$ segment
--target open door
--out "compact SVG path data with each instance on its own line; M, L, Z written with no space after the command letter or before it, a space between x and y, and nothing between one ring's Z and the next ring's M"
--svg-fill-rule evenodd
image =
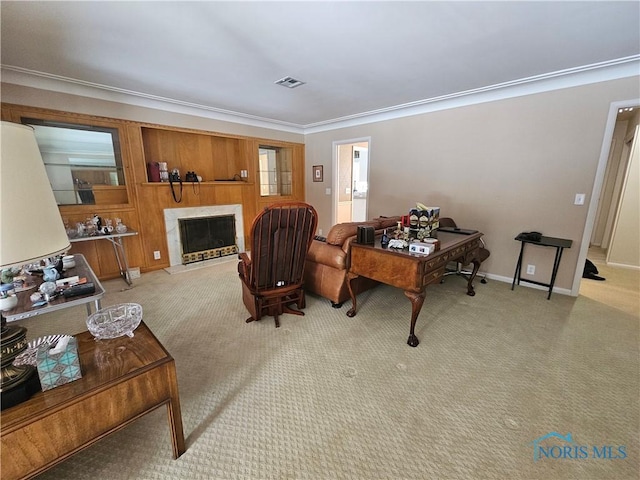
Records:
M366 221L368 217L368 206L370 159L369 139L356 139L343 142L334 142L334 211L335 223L355 221Z

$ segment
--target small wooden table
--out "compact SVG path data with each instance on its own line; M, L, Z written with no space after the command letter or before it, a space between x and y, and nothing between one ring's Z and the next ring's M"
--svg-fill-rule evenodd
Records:
M347 313L350 318L356 315L356 299L351 284L353 279L361 275L389 285L403 289L405 295L411 301L412 307L410 333L407 343L414 348L420 343L415 334L415 324L425 299L425 290L428 285L440 282L448 262L459 261L464 264L473 263L474 267L467 285L467 295L474 296L473 282L480 266L478 255L482 233L478 232L468 235L438 232L438 238L441 243L440 250L426 256L411 253L407 250L385 249L381 248L379 238L374 246L370 246L352 243L350 265L348 275L348 285L353 306Z
M26 479L31 478L148 413L163 405L167 407L174 459L178 458L185 450L181 413L174 360L143 322L135 331L133 338L125 337L98 341L87 331L76 335L82 378L47 391L37 393L27 401L0 412L2 480Z

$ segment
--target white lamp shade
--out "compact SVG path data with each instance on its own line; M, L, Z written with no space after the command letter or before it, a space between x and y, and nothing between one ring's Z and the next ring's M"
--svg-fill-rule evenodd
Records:
M0 269L31 263L63 253L71 248L32 128L24 125L2 121L0 140L1 153L0 164Z

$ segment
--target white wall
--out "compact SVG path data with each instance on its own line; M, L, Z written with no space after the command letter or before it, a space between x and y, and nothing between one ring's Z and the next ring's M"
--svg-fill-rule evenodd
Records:
M404 214L418 201L441 208L441 215L453 217L461 226L476 228L483 232L491 255L482 268L503 280L513 277L520 244L513 239L520 231L537 230L547 235L574 240L573 247L564 253L556 285L567 292L571 290L579 255L611 102L640 98L640 80L635 77L558 90L307 135L305 139L307 165L324 164L325 178L331 178L331 142L352 138L371 137L369 216ZM327 233L331 225L331 197L324 194L324 184L307 182L307 199L319 212L321 228ZM549 281L554 249L530 248L524 262L536 264L536 280ZM585 206L573 205L575 193L586 193Z

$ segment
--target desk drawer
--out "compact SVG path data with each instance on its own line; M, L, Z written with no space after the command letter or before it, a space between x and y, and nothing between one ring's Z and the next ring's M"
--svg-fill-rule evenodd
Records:
M451 258L451 253L446 253L434 259L428 260L425 263L425 271L429 272L440 267L445 266L449 261L450 256Z
M444 265L443 267L433 270L424 273L422 277L422 287L435 283L439 283L444 274L445 270Z

